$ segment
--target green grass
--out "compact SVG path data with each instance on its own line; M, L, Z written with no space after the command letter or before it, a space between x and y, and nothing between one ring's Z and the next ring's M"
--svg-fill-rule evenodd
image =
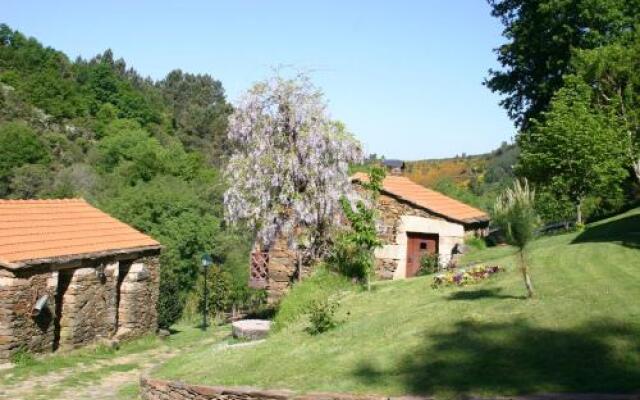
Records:
M0 387L4 384L9 384L28 379L32 377L53 373L67 369L79 369L69 378L73 380L91 379L91 374L83 372L83 365L89 366L101 361L113 360L124 356L137 354L149 351L160 351L164 349L182 349L200 345L202 343L209 343L213 340L217 341L228 334L229 328L225 327L210 330L205 332L191 325L181 324L175 327L175 333L163 341L155 335L147 335L143 337L123 342L118 350L101 345L86 347L70 351L38 356L25 355L19 364L8 370L0 371Z
M549 392L631 392L640 390L640 221L640 208L619 216L593 225L583 232L541 238L530 246L530 258L536 297L531 300L524 299L525 289L514 262L514 249L507 247L490 248L467 255L465 261L494 262L506 267L507 271L479 284L462 288L430 289L430 277L376 284L372 292L355 291L343 293L339 315L342 322L335 330L313 337L304 332L307 321L299 318L255 347L231 349L215 353L210 349L185 353L171 360L157 371L157 376L195 383L272 388L288 388L302 392L329 391L391 395L432 394L445 398L466 394L486 396Z
M313 276L300 282L295 284L293 288L287 296L283 299L279 305L278 312L274 320L274 326L275 330L280 330L297 320L307 312L308 305L313 301L329 297L339 297L342 292L356 288L347 278L332 272L324 268L319 268Z
M118 393L118 399L123 400L135 400L139 399L139 383L134 383L128 384L119 388Z

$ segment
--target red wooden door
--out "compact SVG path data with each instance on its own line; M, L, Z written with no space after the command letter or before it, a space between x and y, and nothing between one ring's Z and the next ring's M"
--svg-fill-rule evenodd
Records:
M406 277L415 277L420 268L420 259L425 254L438 254L438 234L411 233L407 233L408 239L407 248Z

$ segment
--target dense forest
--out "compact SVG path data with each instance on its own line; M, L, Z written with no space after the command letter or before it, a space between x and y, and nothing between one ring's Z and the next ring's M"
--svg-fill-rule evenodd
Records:
M488 0L492 15L502 23L504 42L494 51L501 68L490 70L484 85L502 96L501 104L519 129L515 139L520 152L513 170L517 176L528 180L536 190L538 213L548 220L574 220L579 228L589 216L596 217L617 212L636 203L639 197L640 167L640 44L640 0L579 0L567 1L545 0Z
M176 69L159 81L144 78L109 50L89 60L79 58L73 61L61 52L45 46L5 25L0 25L0 198L58 198L81 197L118 218L151 235L166 246L162 255L161 322L165 327L179 317L185 307L188 314L197 312L199 285L199 259L204 251L211 254L222 264L214 269L216 286L211 295L215 311L250 305L261 295L246 288L248 239L224 226L222 207L223 186L220 168L229 152L226 136L227 118L232 109L227 100L221 83L208 75L193 75Z

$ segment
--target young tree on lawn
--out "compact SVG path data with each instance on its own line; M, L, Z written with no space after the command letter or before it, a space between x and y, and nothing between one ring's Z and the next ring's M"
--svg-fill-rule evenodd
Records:
M591 88L579 78L569 76L564 87L554 96L550 111L544 114L544 123L534 122L529 132L520 134L517 139L521 152L516 171L519 175L527 177L531 183L539 184L559 198L565 196L572 201L576 210L576 223L583 224L581 206L585 197L591 194L609 194L613 191L620 190L619 184L627 175L629 137L619 126L618 118L610 113L595 109L591 105Z
M299 250L299 274L302 254L309 257L323 256L326 251L329 230L337 221L340 208L339 199L351 190L348 169L349 164L361 161L362 153L360 143L347 132L342 124L330 119L322 93L304 75L291 79L286 79L278 76L256 84L241 98L229 120L229 139L235 146L235 152L228 163L225 175L229 186L224 198L226 220L231 224L242 222L256 232L258 245L268 249L278 237L287 237L290 248Z
M534 293L525 252L528 243L532 240L539 221L539 219L534 210L535 192L529 188L529 185L526 179L521 182L517 180L514 182L513 187L509 188L502 194L498 198L494 206L494 224L502 229L505 234L508 243L518 248L518 260L523 277L527 292L529 298L533 297Z

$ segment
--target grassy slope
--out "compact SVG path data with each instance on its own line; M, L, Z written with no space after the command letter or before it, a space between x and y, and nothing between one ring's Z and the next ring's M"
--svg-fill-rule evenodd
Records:
M109 361L124 357L152 351L158 352L179 349L188 349L204 343L221 342L226 328L221 328L215 332L211 330L205 332L190 325L183 324L175 327L176 332L165 340L153 335L149 335L123 342L118 350L101 345L92 345L74 350L36 356L28 356L12 368L0 371L0 388L6 384L14 384L21 381L25 381L35 377L75 369L69 380L74 381L80 381L87 380L95 375L95 371L84 373L82 366L94 364L101 361Z
M236 349L213 355L208 352L186 353L167 363L157 372L160 376L207 384L250 385L268 388L289 388L302 391L337 391L396 395L407 394L437 394L443 397L464 393L483 395L546 392L623 392L640 391L640 214L639 209L592 226L583 233L543 238L531 244L531 256L537 296L534 300L523 300L524 287L514 265L513 250L507 247L490 249L466 256L469 261L491 260L507 267L507 272L484 283L462 289L431 289L427 278L377 284L371 293L353 292L343 297L340 317L345 321L336 329L315 338L303 332L305 321L300 321L273 335L266 342L251 348Z

